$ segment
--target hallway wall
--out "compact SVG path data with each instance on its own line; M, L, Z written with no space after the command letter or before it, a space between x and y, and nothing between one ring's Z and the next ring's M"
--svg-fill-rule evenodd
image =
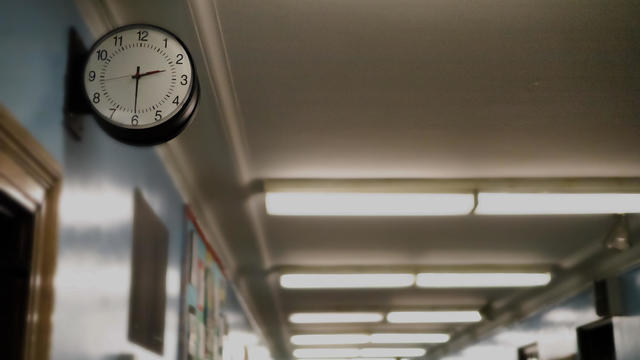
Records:
M84 138L80 141L73 140L63 128L64 80L69 26L76 27L89 47L92 39L72 0L0 1L0 42L3 46L0 58L0 101L46 148L63 165L64 173L59 236L59 244L51 358L62 360L107 360L117 358L120 353L134 354L136 360L153 359L175 359L177 349L180 273L184 226L183 203L162 163L152 148L135 148L120 144L105 135L92 118L86 117ZM141 188L142 193L169 230L166 318L164 356L158 356L127 341L133 199L133 189Z

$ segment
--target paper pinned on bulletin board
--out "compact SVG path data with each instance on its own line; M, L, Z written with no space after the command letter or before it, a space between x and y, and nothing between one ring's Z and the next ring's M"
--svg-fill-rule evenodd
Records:
M198 355L200 359L205 359L205 327L203 323L199 323L198 332L199 336L198 336L200 340L198 350Z
M190 284L195 285L198 283L199 264L198 257L198 251L199 253L198 246L197 236L195 232L196 231L192 231L189 240L191 242L190 246L191 250L191 269Z
M223 310L226 297L226 280L214 256L210 252L194 228L189 234L190 241L188 253L190 258L185 266L189 269L187 280L185 300L188 311L187 325L184 333L188 348L185 354L187 360L223 360L222 351L223 338L226 332L225 319Z
M190 312L188 317L189 319L189 330L188 328L189 333L188 342L189 342L188 351L189 356L193 357L197 354L198 340L197 332L198 330L198 320L196 314Z

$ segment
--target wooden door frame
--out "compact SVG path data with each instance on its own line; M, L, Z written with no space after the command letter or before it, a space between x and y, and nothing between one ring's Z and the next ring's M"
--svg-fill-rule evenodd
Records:
M52 330L52 318L54 299L54 288L53 279L56 266L58 243L58 202L61 189L62 173L60 165L28 131L0 104L0 190L21 204L34 215L34 230L25 337L24 342L24 360L44 360L49 358L49 353Z

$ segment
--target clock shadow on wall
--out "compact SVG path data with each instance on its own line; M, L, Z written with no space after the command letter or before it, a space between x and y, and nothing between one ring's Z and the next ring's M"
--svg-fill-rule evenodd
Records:
M113 138L128 145L147 146L164 143L179 135L188 125L196 112L199 99L199 84L192 58L185 44L174 34L160 27L144 24L133 24L114 29L97 40L90 50L86 49L79 34L74 28L70 28L65 88L65 126L74 139L82 140L84 115L91 114L103 130Z
M134 193L134 208L133 231L131 263L131 288L130 293L128 337L130 341L158 354L163 354L166 299L166 275L168 256L168 249L169 233L162 221L144 198L140 190L136 189Z

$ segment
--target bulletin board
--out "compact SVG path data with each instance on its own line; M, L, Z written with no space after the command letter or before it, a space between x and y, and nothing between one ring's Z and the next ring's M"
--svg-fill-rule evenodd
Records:
M222 360L222 342L227 328L223 310L227 295L227 282L220 263L215 252L207 242L191 212L187 208L187 220L182 282L182 306L180 326L180 359L187 360Z

